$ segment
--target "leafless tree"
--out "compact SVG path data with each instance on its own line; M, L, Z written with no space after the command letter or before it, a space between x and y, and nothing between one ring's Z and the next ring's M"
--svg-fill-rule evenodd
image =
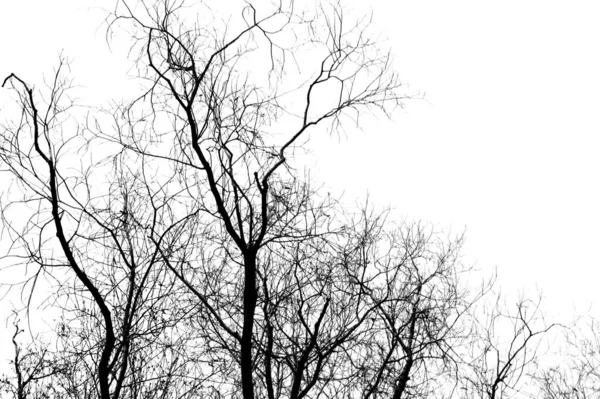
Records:
M548 366L537 371L536 379L540 387L543 399L584 399L597 397L600 392L600 323L594 319L588 319L580 322L569 328L565 329L565 344L560 348L560 352L555 357L555 361Z
M423 222L395 225L366 205L353 214L312 184L310 175L300 175L293 165L294 154L306 146L311 134L338 132L367 111L389 111L404 99L389 56L369 34L369 19L352 22L342 14L341 4L324 5L311 12L296 4L245 5L239 18L222 23L205 3L198 3L199 13L183 1L119 1L107 20L109 37L127 32L133 39L131 55L145 89L131 101L106 109L78 110L69 96L68 63L62 57L48 88L38 89L14 73L6 78L2 87L14 89L22 113L18 121L6 124L0 135L0 159L12 176L13 190L7 191L2 214L6 236L13 242L11 267L28 267L29 273L22 287L30 292L45 281L59 318L54 330L54 347L29 359L48 360L51 373L41 372L26 384L51 384L54 398L225 398L383 398L426 397L436 389L436 379L456 374L462 361L459 349L471 333L463 321L481 293L470 294L461 281L468 269L459 260L463 237L445 237ZM531 330L525 302L515 319L514 342L492 385L500 393L517 368L530 361L524 350L541 331ZM17 398L32 397L24 387L18 346L16 364ZM481 356L483 371L478 382L488 381L486 355Z
M37 101L34 89L13 73L4 80L3 86L13 86L18 94L23 113L17 124L5 126L2 136L2 160L14 177L13 184L19 189L7 193L9 200L3 208L5 234L13 241L13 265L37 268L27 282L33 288L44 276L54 283L51 297L62 311L62 318L57 328L57 347L53 352L62 356L61 362L70 364L69 378L65 379L62 393L64 397L118 397L135 370L132 366L139 361L161 361L156 355L149 357L150 347L139 345L144 342L163 339L180 315L181 309L173 305L177 300L175 281L162 262L158 249L146 234L168 220L159 218L158 212L168 213L169 209L154 210L138 192L149 189L142 176L129 174L131 165L125 165L124 154L110 157L109 163L92 161L93 152L82 127L76 124L74 130L67 115L72 105L66 94L70 84L61 75L66 64L63 58L50 83L47 98ZM68 167L82 152L88 156L89 164L80 163L80 170ZM105 180L96 179L103 173Z
M15 329L12 338L12 342L14 349L14 358L10 363L14 371L15 379L10 379L6 377L0 379L0 394L7 393L18 399L35 398L45 398L52 389L52 387L46 384L39 384L38 381L47 380L51 377L61 372L57 362L52 359L47 347L38 348L34 348L32 342L24 348L17 338L24 332L19 326L19 322L15 318L13 325Z
M485 398L494 399L518 397L529 393L526 382L533 383L531 376L536 370L545 335L557 324L546 325L540 307L541 300L535 302L530 299L521 299L512 307L504 305L499 294L495 302L486 305L483 310L474 314L473 319L475 327L472 333L472 339L467 355L462 358L468 361L459 384L462 396L466 398Z

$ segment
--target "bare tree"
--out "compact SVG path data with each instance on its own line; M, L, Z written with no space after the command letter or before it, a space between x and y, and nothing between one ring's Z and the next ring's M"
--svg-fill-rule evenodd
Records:
M63 311L63 317L57 328L59 346L55 352L62 353L73 367L69 386L65 386L64 393L68 397L118 398L131 371L130 362L139 355L136 342L158 338L172 323L169 318L180 311L169 303L176 300L171 276L160 259L160 253L146 233L168 219L158 219L138 191L149 189L143 182L143 177L129 175L129 166L124 163L124 155L112 156L108 170L102 161L75 169L67 167L81 148L89 151L89 142L79 124L70 132L69 120L66 116L72 105L66 94L69 84L61 75L66 64L63 58L48 89L47 100L36 101L35 90L13 73L4 80L3 86L12 85L18 92L23 114L19 122L4 129L2 136L2 159L20 190L16 193L8 193L10 201L2 208L6 233L14 243L13 253L18 265L37 268L28 282L33 288L44 275L55 283L52 297ZM100 174L105 174L107 180L94 180ZM31 215L22 223L22 213Z
M51 386L44 384L38 384L39 381L46 380L56 374L61 372L56 363L51 357L47 347L35 348L32 342L24 348L18 340L18 336L24 332L19 326L19 322L16 318L13 323L15 330L12 338L12 342L14 349L14 359L10 362L14 371L15 379L10 379L4 376L0 381L0 394L4 392L10 394L17 399L36 398L42 398L49 397L48 392L52 390Z
M469 363L461 377L460 388L462 396L466 398L486 398L493 399L517 397L526 394L527 390L525 380L532 383L531 376L536 370L541 348L542 340L548 331L557 325L555 324L546 325L540 309L540 299L536 303L529 299L520 299L513 308L502 304L500 294L495 301L486 306L479 314L475 313L473 320L475 328L472 332L472 340L467 355L462 357Z
M567 399L583 399L597 397L600 392L600 348L600 323L594 319L587 319L585 324L581 321L570 328L565 329L565 344L560 347L560 352L556 356L556 361L537 371L536 378L543 398L548 399L562 398Z
M250 4L242 12L243 26L235 34L211 34L199 21L185 26L180 4L164 2L137 10L123 1L121 13L115 12L115 23L124 19L133 22L140 52L138 67L151 83L148 93L128 110L127 118L137 114L137 105L153 109L153 124L167 122L174 128L158 140L146 130L133 129L118 136L118 144L142 157L167 160L178 167L185 182L198 182L188 190L192 213L184 216L187 225L188 215L200 215L193 223L202 223L210 234L218 236L219 246L213 250L222 251L228 264L219 267L218 272L226 276L219 292L233 291L239 295L232 300L222 295L209 295L182 267L193 257L189 242L181 246L183 254L164 248L157 235L153 239L168 267L208 310L219 330L215 335L228 338L221 343L240 365L239 385L246 399L255 396L255 365L260 357L255 342L260 288L258 282L261 258L270 244L283 241L291 247L324 231L309 229L323 208L312 204L310 189L297 182L288 164L289 153L300 139L327 122L335 129L347 112L370 107L384 109L399 103L397 78L390 70L389 55L380 53L375 44L365 33L363 24L346 24L340 7L319 10L324 17L321 24L293 12L291 5L276 4L272 12L261 14ZM289 95L285 81L286 57L293 57L302 42L310 43L311 50L322 57L306 83ZM309 351L316 343L309 342L303 357L297 359L290 395L302 397L308 392L301 387ZM267 75L239 71L239 65L264 65L267 60ZM273 130L283 127L277 121L286 115L293 115L282 137L274 137ZM323 102L317 96L324 89L333 91L332 101ZM321 318L317 318L308 336L317 337ZM291 35L298 37L291 45L285 46L280 38ZM175 143L169 153L160 153L164 141ZM208 261L208 272L212 272L212 262ZM330 305L322 305L323 313Z
M296 171L293 164L295 152L306 146L311 134L340 131L346 123L357 124L365 111L389 111L404 99L388 53L381 51L369 32L369 19L350 22L337 3L309 11L296 4L245 5L239 18L223 24L203 2L195 15L184 1L129 2L120 0L107 19L109 36L124 31L134 39L131 52L144 89L134 100L106 109L77 110L69 96L63 57L48 88L39 90L14 73L3 80L3 87L14 89L22 111L20 119L2 127L0 157L17 189L7 192L2 212L6 233L14 243L12 265L33 268L22 288L30 291L46 280L53 306L62 313L54 331L55 348L30 359L49 359L51 373L41 372L23 386L23 356L15 358L16 398L32 397L25 388L35 383L52 385L54 398L266 398L428 397L437 387L435 380L458 374L462 348L471 332L463 320L482 293L469 294L460 278L469 270L459 260L463 237L445 237L424 223L393 224L366 204L354 215ZM525 301L514 318L514 339L505 361L490 335L481 337L486 352L474 362L482 362L469 381L495 398L531 359L525 350L542 331L532 330ZM501 365L491 380L487 354L494 350ZM493 335L495 319L505 316L493 313L488 330Z

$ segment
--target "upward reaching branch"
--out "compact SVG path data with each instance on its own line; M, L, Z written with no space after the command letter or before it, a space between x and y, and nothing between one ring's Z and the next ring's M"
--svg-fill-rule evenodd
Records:
M109 381L111 372L110 361L115 345L115 337L113 323L110 310L107 305L102 294L98 288L86 274L75 257L66 235L62 220L59 193L60 179L58 173L56 156L52 153L53 147L49 136L47 119L40 118L38 109L35 103L33 91L25 82L16 75L12 74L3 81L3 86L12 79L16 80L22 85L26 95L26 102L22 105L31 112L31 124L33 128L33 144L36 152L45 162L49 179L47 187L49 192L47 197L51 207L51 213L59 243L68 264L80 281L91 295L101 314L104 322L105 341L98 367L98 378L100 386L100 394L102 399L110 399L110 393ZM62 61L55 75L51 98L55 98L56 91L61 90L60 76ZM44 152L40 145L40 137L42 133L48 147L48 153ZM54 108L56 104L50 103L48 109Z

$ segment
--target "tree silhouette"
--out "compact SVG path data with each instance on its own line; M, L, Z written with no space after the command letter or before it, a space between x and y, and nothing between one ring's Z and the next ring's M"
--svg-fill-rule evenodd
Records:
M18 397L89 398L339 398L424 397L436 391L436 376L456 375L466 334L464 319L481 293L470 294L460 279L469 269L459 261L463 237L445 237L424 223L393 224L366 204L353 214L295 170L293 160L314 133L339 132L345 124L358 124L361 115L368 111L388 113L405 98L387 52L382 52L369 32L369 18L352 22L343 15L341 4L324 5L312 11L297 4L274 3L263 8L247 3L238 18L224 24L202 3L193 6L182 1L119 1L107 19L108 34L125 31L132 38L131 55L144 90L130 101L103 109L90 108L82 115L69 96L71 82L64 72L68 62L62 56L48 88L38 89L14 73L2 85L17 94L22 115L2 128L0 157L16 189L6 193L1 216L12 245L13 265L31 269L23 289L32 289L48 280L53 306L62 312L47 346L41 340L30 347L36 353L25 360L16 341L15 380L4 381Z

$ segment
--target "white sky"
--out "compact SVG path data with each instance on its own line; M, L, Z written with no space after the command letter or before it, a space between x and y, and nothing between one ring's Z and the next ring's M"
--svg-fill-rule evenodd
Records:
M454 231L467 230L466 260L490 271L497 267L500 282L508 290L540 288L547 298L545 307L551 316L571 317L573 308L583 313L596 298L600 263L600 189L598 176L600 169L600 4L596 1L435 1L371 1L376 25L387 38L403 80L410 85L408 91L425 93L425 100L407 100L405 110L397 113L393 121L368 122L363 132L349 132L347 138L315 149L317 177L335 191L346 190L345 198L363 197L368 189L373 203L394 206L397 216L434 222L441 228L451 226ZM16 72L33 81L55 66L59 50L74 60L72 76L107 100L123 89L123 81L112 80L124 72L117 60L124 55L108 53L101 28L97 30L100 14L86 11L90 4L111 3L88 0L7 0L0 3L0 77ZM356 1L357 10L363 12L366 6ZM6 101L5 93L0 93L0 104ZM592 311L600 317L599 303ZM351 6L353 1L342 0L342 5Z
M393 122L383 121L357 137L351 137L336 150L336 161L322 168L324 177L329 176L357 196L368 187L375 202L394 206L398 213L467 231L466 259L485 269L497 268L501 284L508 289L540 289L547 298L544 308L552 315L569 317L574 308L583 313L598 296L600 225L600 23L600 3L593 1L402 1L388 2L381 0L373 3L376 21L389 38L402 76L412 90L425 92L425 101L408 101L404 112L397 115ZM366 164L357 160L368 154ZM592 310L599 316L599 304Z

